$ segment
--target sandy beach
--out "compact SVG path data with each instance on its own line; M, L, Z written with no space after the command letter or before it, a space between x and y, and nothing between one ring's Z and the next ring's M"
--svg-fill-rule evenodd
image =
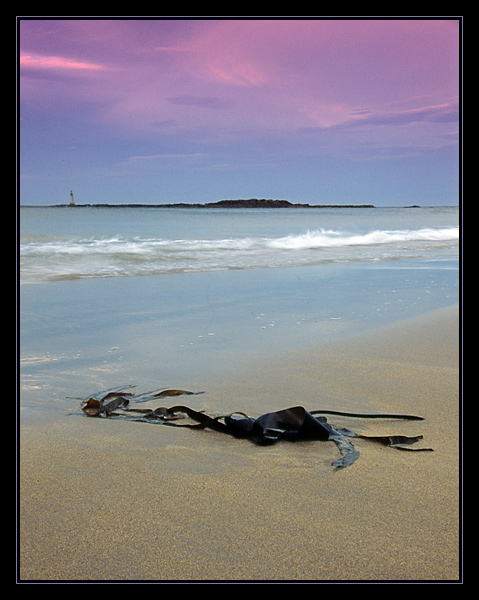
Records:
M65 414L43 420L25 420L20 427L20 463L19 576L21 581L239 581L432 581L456 581L460 578L459 465L459 378L458 307L451 307L376 330L307 349L284 350L246 367L200 383L206 393L187 402L193 407L219 413L227 406L257 416L258 401L266 412L300 404L309 409L327 408L352 411L409 413L425 417L424 421L367 420L328 418L331 423L343 425L361 433L424 435L418 447L434 447L434 452L402 452L360 439L353 442L362 455L351 467L335 472L330 465L337 457L336 445L326 442L279 443L265 448L211 431L198 431Z

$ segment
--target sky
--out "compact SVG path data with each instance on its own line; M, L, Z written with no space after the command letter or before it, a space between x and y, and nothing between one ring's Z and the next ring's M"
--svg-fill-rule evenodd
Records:
M312 204L373 204L377 206L434 205L458 205L459 197L460 17L398 18L391 19L302 17L222 18L41 18L18 17L18 84L19 201L26 205L66 204L73 189L76 203L145 204L209 202L241 198L272 198Z

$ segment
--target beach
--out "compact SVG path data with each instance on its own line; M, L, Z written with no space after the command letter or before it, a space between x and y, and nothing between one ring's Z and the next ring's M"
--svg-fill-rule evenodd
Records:
M20 424L20 465L19 575L21 581L289 582L416 581L457 581L460 577L460 485L459 324L456 304L366 330L352 331L319 344L285 345L215 371L195 380L195 373L185 374L184 381L175 380L175 386L196 386L205 394L183 398L180 402L207 411L239 410L255 416L262 412L300 405L309 410L323 408L360 412L408 413L424 417L425 421L365 420L329 416L327 421L370 435L391 434L424 435L417 447L432 447L435 452L402 452L361 439L353 440L361 456L352 466L335 472L331 466L339 452L332 442L282 442L265 447L207 430L180 429L111 419L88 418L76 407L37 418L27 411Z

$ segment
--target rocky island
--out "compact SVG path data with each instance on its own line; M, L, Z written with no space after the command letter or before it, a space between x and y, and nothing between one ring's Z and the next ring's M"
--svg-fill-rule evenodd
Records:
M302 208L337 208L341 207L352 208L360 207L371 208L375 207L372 205L312 205L308 203L292 203L286 200L260 199L253 198L249 199L229 200L222 200L217 202L205 204L205 207L245 208L293 208L297 207Z
M285 200L263 199L251 198L249 199L221 200L216 202L206 203L182 203L160 204L143 204L139 203L125 204L106 204L100 203L90 204L72 205L62 204L53 206L98 207L113 207L111 208L126 207L169 208L268 208L376 208L371 204L337 205L328 204L314 205L307 203L295 203Z

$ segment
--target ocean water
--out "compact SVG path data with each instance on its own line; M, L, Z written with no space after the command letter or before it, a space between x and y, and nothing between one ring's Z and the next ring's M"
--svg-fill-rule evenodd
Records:
M64 207L42 208L23 207L21 211L20 283L34 283L69 279L155 275L180 272L201 272L234 269L247 269L409 259L432 259L457 255L459 234L457 209L189 209Z
M20 302L20 389L22 406L32 412L58 411L70 406L67 396L84 396L119 385L134 384L143 390L163 387L198 388L206 377L219 376L260 357L279 355L283 349L306 348L342 336L371 329L459 302L459 213L457 208L197 209L134 207L21 207L20 212L19 276Z

